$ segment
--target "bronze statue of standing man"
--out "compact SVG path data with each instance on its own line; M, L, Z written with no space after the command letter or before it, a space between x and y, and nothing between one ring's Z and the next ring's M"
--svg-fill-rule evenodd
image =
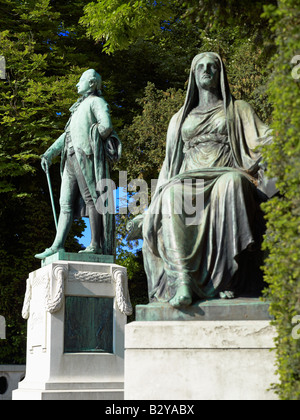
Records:
M107 203L101 201L101 194L107 200L113 200L113 197L107 197L107 191L102 190L101 181L110 179L109 167L111 163L120 159L121 151L121 143L113 128L108 105L102 95L101 88L102 81L100 75L94 70L90 69L83 73L76 87L80 96L79 100L70 108L71 115L64 132L42 156L42 167L46 173L54 158L61 154L61 172L62 180L60 198L60 212L56 236L52 245L42 253L34 256L39 259L44 259L64 249L64 245L72 224L74 217L89 217L91 230L91 244L81 253L114 255L114 240L115 236L114 215L112 211L103 211Z

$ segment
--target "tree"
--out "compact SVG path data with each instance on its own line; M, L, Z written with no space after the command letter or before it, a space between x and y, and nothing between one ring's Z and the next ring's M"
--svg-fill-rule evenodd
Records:
M255 1L250 3L245 0L240 1L234 0L197 0L156 2L124 0L102 1L88 3L84 9L84 14L80 21L87 31L88 36L92 37L96 42L104 45L103 50L109 54L115 64L120 59L120 66L126 66L126 74L121 75L116 71L117 77L121 77L123 89L119 104L129 110L131 106L136 110L126 116L133 118L138 108L133 103L136 98L142 98L142 91L150 81L159 89L165 90L171 87L182 88L187 80L190 64L194 55L206 51L214 51L220 54L226 63L232 83L238 88L234 93L253 104L259 115L266 120L270 115L270 110L261 99L261 94L266 98L267 65L274 52L274 37L270 36L270 27L268 19L261 17L264 4L272 5L276 4L276 0ZM129 81L130 86L126 86L125 80ZM123 122L130 123L130 118ZM242 74L245 76L238 82ZM136 60L137 55L142 59Z
M45 150L63 131L70 105L76 100L74 85L83 70L80 66L80 55L77 63L73 61L76 57L74 50L61 40L61 14L52 9L48 0L42 0L37 2L1 1L0 6L1 13L0 54L6 58L6 80L0 81L0 204L0 253L1 257L0 298L0 312L7 320L7 340L0 342L0 363L17 363L24 362L25 354L25 322L21 320L21 310L28 273L39 268L39 262L33 258L34 254L47 246L53 240L54 226L46 178L40 167L40 156ZM70 250L78 250L82 248L75 237L80 236L85 224L78 221L74 226L67 245ZM59 164L50 169L55 196L59 197Z
M128 281L129 292L133 309L136 305L147 304L149 301L146 275L143 269L143 256L141 251L134 253L127 250L124 250L118 254L116 263L119 264L127 269ZM135 315L134 313L128 318L128 322L131 322L135 320Z
M84 9L85 14L80 20L87 28L87 34L91 36L98 42L104 42L104 49L107 53L111 53L118 49L119 50L125 49L137 38L144 38L156 32L160 32L160 22L169 18L174 13L172 1L160 2L151 2L144 0L98 0L88 4Z
M299 2L295 0L281 0L277 6L266 8L265 16L269 18L276 36L277 53L274 57L270 66L272 73L269 86L269 95L274 107L272 127L274 132L274 140L272 146L265 150L264 154L268 167L269 176L277 178L277 184L280 194L264 206L267 217L267 232L264 243L265 248L269 254L264 268L265 278L269 285L268 297L271 301L271 311L278 334L276 341L277 365L280 382L276 389L281 399L288 400L300 400L300 340L292 333L300 313L300 238L300 197L299 190L300 156L299 140L300 120L299 77L296 65L299 61L300 41L299 31L300 17Z
M125 126L121 133L123 139L125 144L130 144L130 148L125 148L122 158L119 164L119 169L126 168L129 180L134 179L141 178L147 181L149 186L151 183L151 179L157 179L162 165L165 154L165 150L166 134L171 117L182 107L185 98L183 90L178 90L171 88L166 91L158 90L153 83L149 83L146 88L144 98L137 101L142 108L142 113L133 118L132 124Z
M177 0L167 0L163 2L150 2L146 0L98 0L85 5L84 14L80 21L87 29L87 34L97 41L104 43L104 50L110 54L118 50L128 49L133 43L140 39L150 39L160 34L163 27L173 25L180 21L184 20L186 24L194 24L206 32L223 27L239 28L243 31L258 29L261 34L266 32L266 25L267 21L260 18L265 4L276 4L276 0L254 1L250 3L246 0L187 0L183 1Z

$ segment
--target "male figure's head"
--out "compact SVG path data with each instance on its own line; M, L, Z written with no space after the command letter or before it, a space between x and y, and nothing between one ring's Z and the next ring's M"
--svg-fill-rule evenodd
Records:
M83 73L77 85L76 85L78 93L78 94L82 96L86 94L96 92L100 90L101 90L102 80L101 76L94 70L93 69L89 69Z

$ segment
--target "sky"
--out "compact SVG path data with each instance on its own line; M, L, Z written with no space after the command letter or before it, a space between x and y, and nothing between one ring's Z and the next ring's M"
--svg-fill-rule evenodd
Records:
M83 245L84 247L88 247L90 245L91 239L90 225L89 220L88 218L84 218L84 220L87 226L84 232L83 233L84 236L82 238L78 238L79 243Z
M84 220L87 226L84 232L83 231L83 236L82 238L78 238L79 243L83 245L85 248L89 246L91 241L91 236L89 219L88 218L84 218ZM138 247L133 249L128 248L128 252L129 251L134 253L136 250L140 250L142 247L143 241L141 240L140 239Z

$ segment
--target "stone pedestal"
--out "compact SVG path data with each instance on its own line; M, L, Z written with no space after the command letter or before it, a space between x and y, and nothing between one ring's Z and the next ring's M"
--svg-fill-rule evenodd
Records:
M176 311L168 305L158 308L157 305L137 309L138 318L161 319L157 321L138 321L126 326L125 353L125 399L131 400L275 400L276 396L270 389L277 380L275 373L275 352L270 351L274 346L275 330L270 324L270 319L251 319L255 318L263 318L263 307L257 302L257 309L262 311L259 316L252 306L256 302L233 302L234 308L230 311L230 303L221 301L209 301L181 313L181 317L189 320L176 320ZM212 320L214 315L224 319ZM163 320L164 316L172 320ZM241 319L227 319L236 317Z
M12 396L14 400L23 399L51 400L123 399L124 393L124 330L127 319L132 310L128 293L126 269L112 263L82 262L69 260L49 263L29 276L23 310L23 317L28 319L26 376Z

